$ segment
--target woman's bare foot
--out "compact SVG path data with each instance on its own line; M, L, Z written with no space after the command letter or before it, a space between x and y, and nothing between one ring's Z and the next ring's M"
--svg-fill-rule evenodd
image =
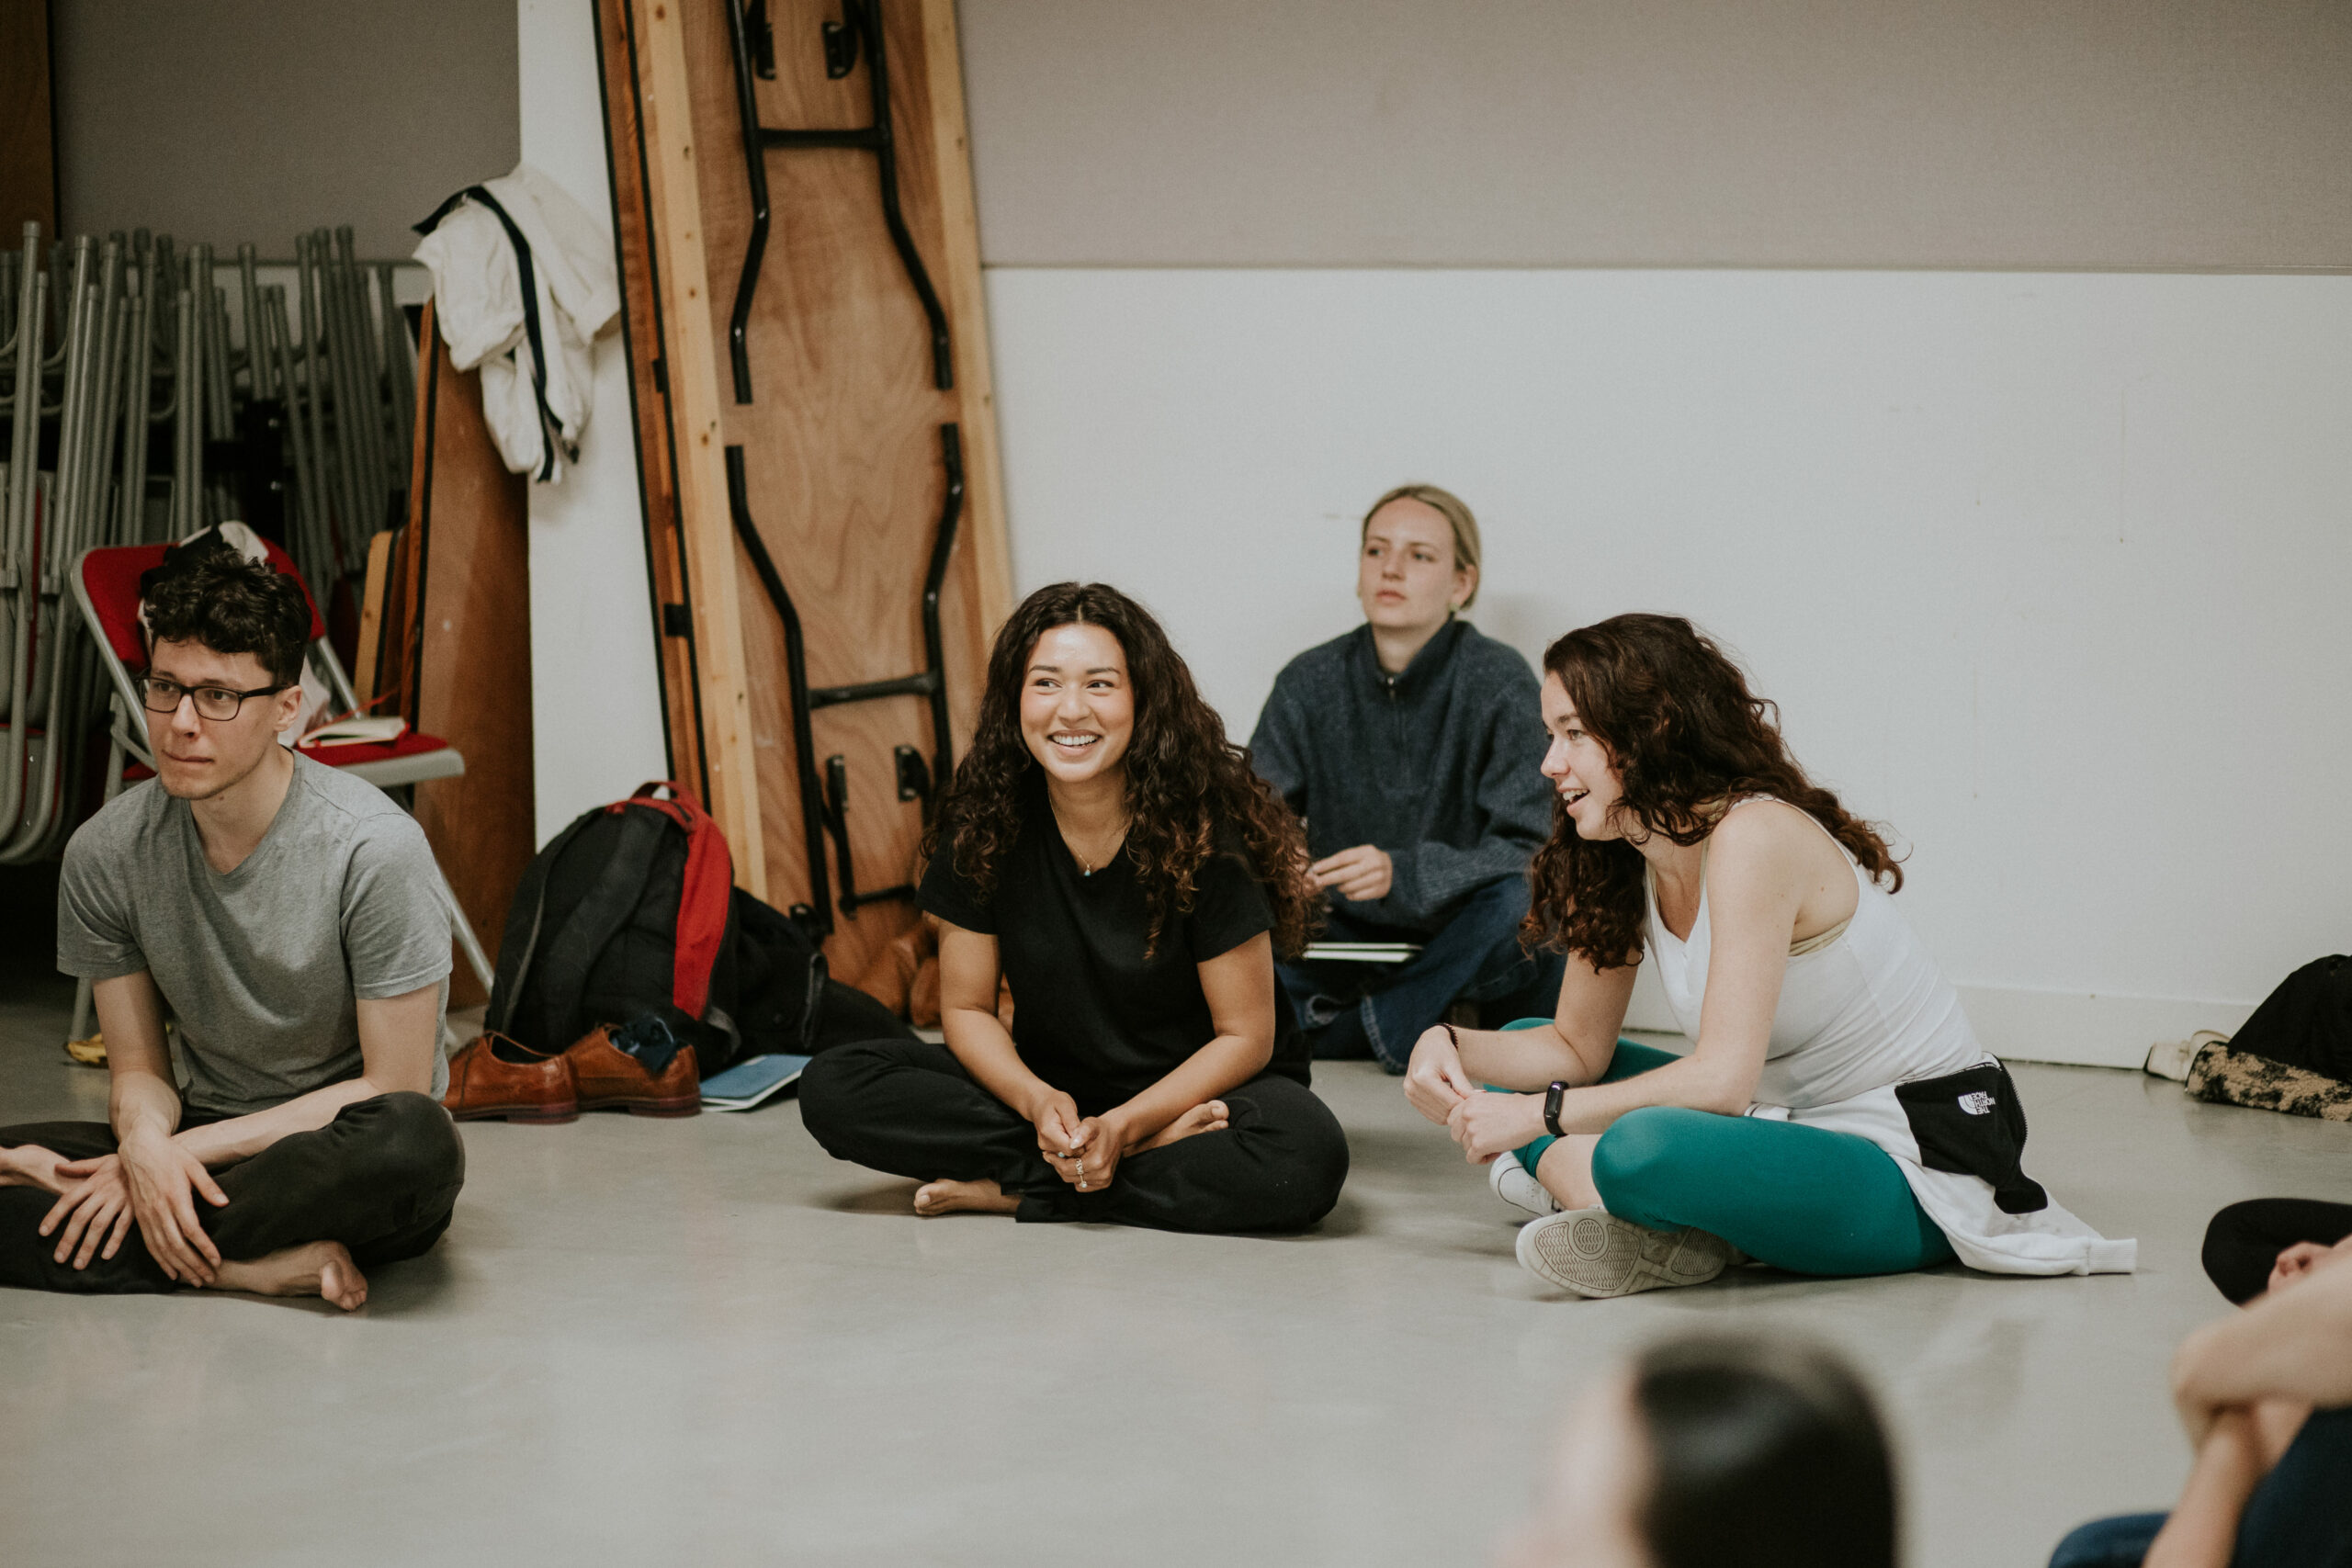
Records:
M1151 1138L1136 1146L1130 1153L1137 1153L1166 1146L1195 1134L1227 1129L1228 1125L1229 1110L1224 1101L1213 1100L1203 1103L1182 1114Z
M961 1212L1010 1214L1018 1210L1019 1197L1006 1194L993 1179L968 1180L940 1180L922 1185L915 1195L914 1209L918 1215L934 1216Z
M343 1243L322 1241L286 1248L255 1259L221 1262L210 1289L277 1296L318 1296L345 1310L351 1311L366 1304L368 1283Z

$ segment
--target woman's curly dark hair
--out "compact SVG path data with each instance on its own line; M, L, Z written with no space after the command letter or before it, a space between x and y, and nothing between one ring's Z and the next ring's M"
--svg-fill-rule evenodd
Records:
M1813 784L1789 752L1779 728L1777 705L1752 694L1741 671L1716 643L1682 617L1631 613L1569 632L1545 649L1544 671L1560 682L1584 728L1605 748L1621 781L1620 819L1634 833L1658 833L1679 845L1692 845L1711 832L1726 801L1769 794L1804 811L1823 825L1871 875L1899 891L1904 874L1878 829L1846 811L1833 792ZM1531 865L1532 898L1522 940L1566 949L1602 970L1637 961L1645 910L1644 857L1627 840L1584 840L1555 797L1552 835Z
M1228 741L1221 716L1201 695L1188 668L1155 618L1132 598L1103 583L1061 582L1036 590L1013 612L994 640L972 748L958 767L922 848L927 858L951 844L956 871L986 894L1021 830L1021 795L1043 771L1023 742L1020 720L1021 694L1033 649L1046 632L1068 624L1101 626L1118 640L1125 656L1135 707L1132 735L1122 761L1130 821L1123 849L1144 887L1151 914L1146 952L1154 952L1170 915L1192 908L1197 874L1228 824L1238 834L1273 908L1273 947L1287 957L1303 949L1318 900L1305 874L1305 836L1297 818L1252 769L1246 750Z

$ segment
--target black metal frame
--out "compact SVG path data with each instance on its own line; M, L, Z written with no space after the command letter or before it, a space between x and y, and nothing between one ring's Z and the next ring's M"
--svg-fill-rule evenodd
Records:
M770 226L770 203L764 155L774 150L854 149L876 152L883 214L891 240L928 320L935 387L944 390L954 387L950 333L946 315L906 224L899 199L885 41L878 0L842 0L844 22L827 25L825 41L830 76L844 75L862 39L868 72L873 120L867 127L842 129L781 129L760 124L754 75L774 75L774 42L763 0L721 0L728 16L752 212L751 231L729 322L729 350L737 403L753 401L746 332ZM758 39L753 39L752 7L757 9Z
M965 482L959 426L939 425L945 491L921 602L926 667L912 675L812 690L797 611L751 514L743 452L739 445L724 449L732 523L784 626L787 682L812 904L794 910L820 938L834 930L834 908L852 916L864 905L915 897L911 884L863 892L857 886L849 830L846 758L828 756L820 778L810 717L819 708L903 696L923 697L931 708L933 753L927 767L916 748L901 745L893 751L899 798L921 803L927 822L952 769L952 729L947 700L940 601L963 507ZM771 220L765 157L773 150L843 147L876 153L880 197L887 229L928 322L936 387L953 389L952 345L946 315L908 230L899 201L884 30L879 0L842 0L843 22L825 24L821 34L829 78L842 78L854 68L862 47L868 72L873 120L866 128L787 130L760 124L754 75L775 76L775 45L765 0L720 0L728 14L752 219L729 330L736 402L753 401L746 332ZM841 887L838 900L831 897L823 846L831 837Z
M810 906L792 911L808 921L820 938L835 928L823 844L831 837L842 883L838 908L847 915L868 904L915 897L914 885L902 884L870 891L858 890L847 822L848 794L845 758L839 753L827 758L821 784L815 762L812 715L819 708L903 696L923 696L930 707L934 750L928 770L913 747L895 748L899 797L922 801L926 821L952 770L952 729L947 697L940 601L960 521L965 488L959 425L949 422L939 426L945 489L920 604L927 666L914 674L880 681L814 689L808 684L805 646L798 613L750 512L743 448L729 445L724 450L732 525L783 624L797 775L810 879Z

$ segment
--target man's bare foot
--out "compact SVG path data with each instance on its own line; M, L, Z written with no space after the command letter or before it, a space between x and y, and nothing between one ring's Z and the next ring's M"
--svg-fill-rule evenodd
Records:
M1196 1106L1181 1115L1156 1134L1129 1152L1137 1153L1166 1146L1195 1134L1227 1129L1228 1124L1229 1111L1224 1101L1214 1100Z
M919 1215L934 1216L961 1212L1011 1214L1018 1209L1020 1198L1004 1193L998 1183L989 1179L970 1181L941 1180L922 1185L915 1195L914 1209Z
M318 1296L345 1310L351 1311L366 1304L368 1283L342 1242L322 1241L282 1249L256 1259L221 1262L210 1289L277 1296Z

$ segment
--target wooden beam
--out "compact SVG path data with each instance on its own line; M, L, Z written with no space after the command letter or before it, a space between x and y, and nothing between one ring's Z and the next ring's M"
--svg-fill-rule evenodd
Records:
M955 324L954 368L963 409L967 524L978 573L982 662L998 629L1013 608L1007 528L971 167L955 0L922 0L926 64L944 251L942 266L948 314Z
M14 250L20 243L21 225L28 220L40 223L45 237L55 237L58 222L48 0L0 0L0 243Z
M685 39L677 0L632 0L640 75L640 112L649 196L656 232L666 376L675 442L677 495L691 592L711 814L729 840L737 883L757 897L766 897L766 870L721 428L718 367L698 189Z
M661 662L664 735L670 778L684 783L705 800L712 794L703 748L691 622L677 626L673 616L688 612L691 601L677 510L669 400L657 373L662 328L657 302L643 148L638 118L640 96L628 0L597 0L598 44L623 304L621 322L629 362L654 632Z

